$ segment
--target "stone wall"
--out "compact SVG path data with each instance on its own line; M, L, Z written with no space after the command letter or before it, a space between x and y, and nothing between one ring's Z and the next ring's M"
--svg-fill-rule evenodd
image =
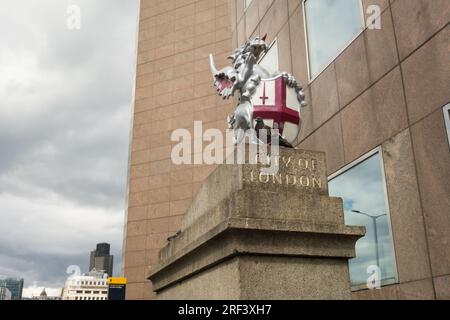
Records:
M124 274L128 278L127 299L153 299L154 295L150 282L146 278L156 263L159 249L166 243L166 238L180 229L182 216L203 181L213 170L214 166L197 165L193 166L176 166L171 163L170 156L173 143L170 138L173 130L184 127L192 132L194 120L202 120L204 129L213 128L226 129L226 116L233 108L233 103L221 101L212 86L212 78L209 69L208 54L214 52L218 65L225 64L226 56L231 52L230 5L228 0L141 0L139 31L138 58L129 177L128 211L126 220L124 248Z
M450 24L450 3L445 0L362 0L364 12L371 3L382 7L382 30L365 30L317 77L309 82L307 74L307 53L302 0L253 0L248 8L244 10L244 1L236 0L232 18L233 44L242 44L248 36L268 33L268 41L278 40L280 69L291 72L305 85L309 107L303 110L304 125L301 134L299 147L327 152L328 174L334 173L378 146L382 146L399 280L399 285L384 287L380 290L355 292L354 298L384 298L388 299L407 298L450 298L450 216L450 155L442 109L450 100Z
M124 251L125 274L129 279L128 298L153 298L151 286L145 279L157 261L157 252L165 243L165 238L179 228L182 217L204 180L215 168L208 166L175 167L170 164L170 131L182 127L191 128L194 120L202 120L210 127L224 128L226 116L233 108L233 104L224 102L214 94L208 69L207 53L215 53L218 66L222 66L229 51L246 40L250 36L268 34L268 41L278 40L280 69L294 74L305 85L309 107L303 110L304 123L299 148L326 151L328 174L332 174L376 147L382 146L399 283L376 291L362 291L354 293L354 298L450 298L450 196L450 154L441 107L450 102L450 24L450 3L446 0L363 0L363 8L376 3L382 7L382 29L378 31L364 30L313 82L307 79L307 59L302 0L253 0L245 11L244 0L141 0L141 9L136 94L129 179L129 202Z

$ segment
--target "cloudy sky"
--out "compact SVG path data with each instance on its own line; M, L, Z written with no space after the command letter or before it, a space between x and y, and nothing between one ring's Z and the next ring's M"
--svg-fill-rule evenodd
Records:
M90 252L97 242L110 242L115 256L115 273L120 272L131 108L134 76L138 0L3 0L0 4L0 27L2 34L0 41L0 275L24 277L27 296L39 293L41 287L61 289L67 276L66 269L71 265L79 265L82 271L87 271ZM81 29L69 30L66 21L72 17L67 12L69 5L77 5L81 10Z

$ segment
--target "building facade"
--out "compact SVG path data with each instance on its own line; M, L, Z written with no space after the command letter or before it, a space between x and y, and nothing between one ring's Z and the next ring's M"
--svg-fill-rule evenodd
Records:
M24 281L24 279L20 278L2 278L4 279L0 279L0 287L4 287L8 289L10 291L11 295L11 300L22 300L22 296Z
M193 130L193 121L202 121L204 130L211 128L226 129L226 115L233 110L234 104L216 97L208 67L208 53L215 54L218 67L226 65L226 55L249 38L266 34L270 49L262 61L267 68L292 73L304 87L309 106L302 110L303 127L296 147L326 152L331 195L343 197L346 223L366 226L367 235L356 244L357 257L349 263L353 299L450 299L450 291L450 166L450 2L446 0L337 0L332 2L319 0L141 0L136 87L131 140L127 214L124 243L124 272L128 280L127 299L154 299L148 275L157 261L157 254L169 236L179 230L183 214L202 183L215 167L204 165L174 165L170 158L172 146L171 133L178 128Z
M213 171L214 167L205 165L173 165L170 158L172 146L171 131L180 128L185 128L193 132L193 120L203 121L203 129L214 128L226 129L226 115L233 110L233 103L219 99L211 85L208 57L209 53L214 53L218 65L225 64L227 55L232 51L230 15L231 9L229 1L215 0L194 1L190 0L165 1L143 0L140 6L140 20L135 99L132 138L130 154L128 211L126 220L124 250L124 274L128 281L127 288L127 299L150 299L154 298L150 282L146 278L157 262L159 249L165 245L166 239L180 229L182 217L204 179Z
M94 270L87 273L83 275L74 275L69 277L66 281L63 291L62 296L62 300L108 300L108 275L103 272Z
M0 287L0 300L12 300L12 297L11 292L8 288L4 287Z
M106 243L98 243L95 250L91 251L90 256L90 265L89 270L102 270L106 272L109 276L113 276L113 255L110 255L110 244Z

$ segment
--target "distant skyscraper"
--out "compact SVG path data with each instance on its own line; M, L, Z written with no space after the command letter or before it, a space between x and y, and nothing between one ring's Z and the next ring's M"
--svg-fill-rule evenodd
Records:
M20 278L2 278L4 279L0 279L0 287L4 287L8 289L11 293L11 300L21 300L22 298L22 294L24 282L24 279Z
M90 260L90 265L89 269L91 272L94 268L99 271L102 270L106 272L109 276L113 276L113 257L110 253L110 244L106 243L100 243L96 245L96 250L91 251Z

